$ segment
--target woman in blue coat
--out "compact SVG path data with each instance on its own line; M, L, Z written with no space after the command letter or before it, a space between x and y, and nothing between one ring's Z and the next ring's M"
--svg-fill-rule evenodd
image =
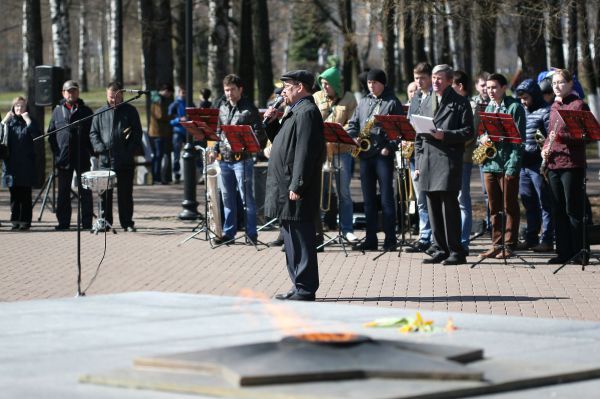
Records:
M26 98L18 97L13 100L12 109L2 121L2 128L8 136L9 157L5 162L5 180L10 192L12 230L28 230L31 224L32 216L32 188L35 177L35 159L33 139L41 134L38 125L29 115Z

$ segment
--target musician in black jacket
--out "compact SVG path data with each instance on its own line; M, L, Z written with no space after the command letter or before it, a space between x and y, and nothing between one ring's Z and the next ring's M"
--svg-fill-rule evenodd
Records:
M57 222L56 230L68 230L70 226L72 210L71 203L71 186L73 171L77 173L79 180L82 174L90 170L90 158L92 150L89 134L91 125L91 119L81 123L80 130L77 126L59 131L48 138L55 160L56 171L58 180L58 193L56 211ZM48 133L91 115L92 111L79 96L79 84L71 79L63 84L62 92L63 98L58 105L54 108L48 128ZM80 190L81 196L81 220L83 229L91 229L92 225L93 210L92 193L88 190ZM79 149L76 138L79 133Z
M366 139L370 141L370 148L366 151L360 151L360 173L366 221L366 237L364 242L358 245L355 249L364 250L378 250L377 227L377 192L376 185L378 181L381 200L385 238L383 246L383 250L393 250L397 245L395 231L396 221L393 186L394 160L394 152L398 146L393 142L389 141L385 132L382 128L371 122L375 115L403 115L402 105L391 88L386 86L387 80L385 72L379 69L371 69L367 75L367 83L370 93L360 101L352 117L348 123L348 134L359 141Z

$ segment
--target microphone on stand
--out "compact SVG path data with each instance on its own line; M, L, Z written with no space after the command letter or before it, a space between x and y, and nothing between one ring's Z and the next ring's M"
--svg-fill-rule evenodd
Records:
M272 108L277 109L278 109L285 100L280 94L279 96L277 96L274 102L271 106ZM265 126L266 127L268 119L266 116L263 120L263 126Z
M143 95L149 95L150 93L150 91L146 90L126 89L122 89L123 92L135 94L140 96Z

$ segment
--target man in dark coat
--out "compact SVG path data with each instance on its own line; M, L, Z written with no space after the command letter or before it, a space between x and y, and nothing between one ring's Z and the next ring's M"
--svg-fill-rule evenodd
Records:
M473 116L469 100L456 93L452 87L453 71L450 66L444 64L434 67L432 78L433 93L432 100L435 104L430 108L431 116L424 111L423 115L432 117L436 128L429 133L418 134L415 143L416 168L415 172L420 182L420 188L427 194L427 202L435 249L431 259L426 259L424 263L441 263L449 265L462 264L466 262L464 250L461 244L461 218L458 197L462 181L463 155L466 141L473 137Z
M89 134L91 125L91 118L89 120L81 123L81 130L76 126L72 128L62 130L49 137L49 142L54 155L58 181L58 192L56 214L58 225L54 228L58 230L68 230L70 226L72 210L71 203L71 183L74 170L77 174L79 180L82 174L90 170L90 157L92 150ZM63 98L58 105L54 108L48 130L50 132L92 115L92 110L86 106L83 100L79 98L79 84L71 79L63 84L62 94ZM82 223L83 229L91 229L92 225L93 210L92 191L80 189ZM78 149L78 135L79 133L79 152Z
M279 218L284 241L288 271L293 284L292 288L288 293L276 295L276 299L289 300L314 301L316 292L319 286L317 254L315 244L315 214L319 212L320 194L320 175L325 156L325 144L323 134L323 119L310 90L314 83L314 75L305 69L285 73L281 79L284 83L282 94L289 109L280 123L275 122L278 110L271 108L264 114L269 122L266 130L272 146L267 175L267 191L265 201L265 215L271 218Z
M394 153L397 149L397 144L389 140L385 131L379 126L373 123L375 115L403 115L402 104L394 94L391 87L386 86L387 80L385 72L379 69L371 69L367 75L367 83L370 92L366 97L362 98L348 124L348 134L358 141L361 137L370 141L370 150L360 152L360 167L361 187L363 195L366 221L366 236L364 242L354 248L360 250L378 250L377 225L377 183L381 196L381 205L383 216L383 224L385 235L383 250L394 250L397 244L395 231L396 217L393 186L394 158Z
M121 82L111 82L107 87L106 93L107 97L107 104L96 112L100 112L112 107L117 107L93 118L92 127L90 133L91 142L95 152L100 155L100 167L116 171L119 219L123 230L132 232L136 231L132 218L133 214L133 177L135 165L134 160L134 151L141 145L142 131L139 115L135 107L129 104L118 105L123 101ZM101 204L103 215L110 224L112 224L112 188L103 194Z

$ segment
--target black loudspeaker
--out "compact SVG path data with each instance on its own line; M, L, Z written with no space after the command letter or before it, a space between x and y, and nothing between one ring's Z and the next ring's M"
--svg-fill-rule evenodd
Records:
M60 67L45 65L35 66L35 106L52 106L58 104L62 96L62 85L64 81L64 69Z

